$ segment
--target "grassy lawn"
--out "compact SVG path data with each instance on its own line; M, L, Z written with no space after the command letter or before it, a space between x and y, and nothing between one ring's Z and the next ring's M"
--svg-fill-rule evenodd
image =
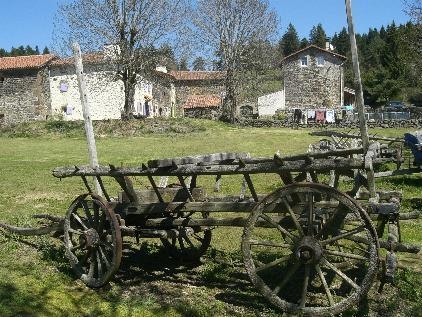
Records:
M136 246L131 239L125 252L121 270L109 287L99 290L88 289L81 282L74 279L59 240L47 237L20 238L0 233L0 316L242 316L278 316L279 312L271 307L252 287L242 266L240 254L241 228L217 228L213 237L212 246L200 268L190 268L163 257L159 243L146 239ZM44 213L64 215L70 202L85 189L80 179L69 178L60 181L51 175L51 170L57 166L87 164L88 158L86 143L80 125L70 132L66 129L35 133L37 137L10 137L10 133L4 133L0 138L0 220L21 226L35 225L31 215ZM254 157L271 157L279 150L283 155L306 152L308 145L320 139L308 135L309 130L240 128L212 122L194 121L193 125L200 128L184 133L178 133L177 129L163 133L148 133L126 137L117 136L115 129L97 131L97 149L100 163L128 166L138 166L150 159L193 155L220 152L249 152ZM422 274L408 270L400 270L397 286L386 286L390 293L370 299L370 316L384 316L383 313L406 306L403 316L422 314ZM412 197L422 198L422 174L379 180L378 187L385 189L398 189L404 192L404 211L410 211L410 205L405 202ZM422 243L422 221L418 220L403 225L402 229L404 242ZM280 180L273 175L259 175L253 177L258 193L268 193L281 186ZM240 192L240 178L232 177L223 180L223 194ZM406 129L382 129L376 133L401 137ZM347 316L365 316L361 311L350 311ZM135 179L135 184L141 187L147 184L144 179ZM114 184L110 186L112 195L116 195ZM386 298L390 304L381 307ZM175 120L176 126L185 124ZM32 135L28 132L21 135Z

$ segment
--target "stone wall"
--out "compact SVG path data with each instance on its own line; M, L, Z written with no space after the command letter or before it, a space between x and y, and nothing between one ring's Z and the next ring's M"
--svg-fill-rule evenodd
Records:
M221 115L219 107L210 107L208 108L192 108L184 109L184 116L190 118L199 118L204 119L217 120L220 116Z
M29 70L9 72L2 72L0 75L0 124L4 124L8 125L21 122L46 119L50 111L50 102L48 84L48 72L46 68L39 70Z
M176 109L177 115L182 116L183 112L182 106L186 101L189 95L220 95L225 90L223 81L216 81L196 80L193 81L176 81L175 85L176 101Z
M342 106L342 93L343 81L342 68L341 64L343 60L327 52L313 48L308 49L302 53L285 60L283 67L283 72L285 95L285 102L286 108L299 108L304 109L308 108L315 109L320 107L329 108L337 108ZM303 56L308 56L308 66L301 66L300 59ZM324 56L324 66L318 66L316 60L318 56Z

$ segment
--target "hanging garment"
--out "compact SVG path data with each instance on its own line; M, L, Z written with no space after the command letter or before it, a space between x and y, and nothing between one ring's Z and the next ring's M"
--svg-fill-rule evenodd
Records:
M308 110L307 115L307 117L308 121L315 121L316 114L315 110Z
M334 110L327 110L326 113L326 122L329 123L335 123L335 114Z
M66 108L66 115L72 115L73 111L73 107L71 105L67 105Z
M316 113L316 119L315 119L317 123L325 123L325 111L323 110L317 110Z

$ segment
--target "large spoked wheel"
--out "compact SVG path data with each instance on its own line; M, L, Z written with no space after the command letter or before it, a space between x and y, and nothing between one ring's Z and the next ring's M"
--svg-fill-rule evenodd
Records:
M105 200L99 196L94 194L83 194L76 198L69 207L64 224L64 233L65 253L71 264L78 278L82 280L87 286L95 288L101 287L107 283L113 276L119 267L122 255L122 241L119 223L113 211Z
M162 244L171 257L179 260L188 261L198 261L200 258L207 250L210 245L212 236L212 232L211 228L198 226L192 227L180 226L172 230L172 233L169 237L161 239ZM182 217L187 220L192 219L194 215L189 214ZM206 219L207 215L204 214L201 216Z
M368 291L377 272L378 266L378 241L376 232L368 216L355 200L331 187L322 184L302 183L285 186L268 196L254 208L245 226L242 241L242 248L245 267L253 283L263 296L280 309L290 314L300 314L304 316L327 316L341 313L359 301Z

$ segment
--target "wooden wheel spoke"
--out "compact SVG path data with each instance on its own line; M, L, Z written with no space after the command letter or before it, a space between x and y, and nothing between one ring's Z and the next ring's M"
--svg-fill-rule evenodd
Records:
M99 220L97 228L97 232L100 234L102 234L105 228L105 226L104 226L107 220L106 215L103 211L100 216L99 214Z
M334 229L332 228L337 228L341 227L341 225L348 213L349 212L346 206L340 203L339 204L332 216L330 217L321 229L316 235L317 240L318 239L330 233L330 231Z
M291 266L289 270L284 276L283 280L273 289L273 293L276 294L278 294L281 290L287 283L290 279L295 273L298 269L301 263L297 262L292 266Z
M101 202L97 200L93 200L93 208L94 216L93 214L94 222L98 224L100 223L100 214L102 213L101 210Z
M302 228L296 216L296 215L292 209L286 198L283 198L282 202L283 202L289 213L293 221L295 226L299 233L299 236L302 237L304 236L304 233Z
M101 258L107 269L107 270L110 269L111 265L111 264L103 250L101 246L98 246L98 252L100 253L101 257Z
M88 222L91 227L94 227L94 220L92 216L91 212L88 205L86 201L85 200L81 202L82 207L87 217Z
M258 245L271 247L284 248L289 248L289 250L292 246L291 244L279 243L267 240L258 240L252 239L247 242L251 245Z
M91 255L91 249L87 249L86 253L84 255L78 262L78 264L82 267L86 264Z
M80 217L76 212L73 212L71 215L77 222L84 230L88 230L88 228L84 223L82 219Z
M71 228L69 228L68 231L70 233L80 235L84 234L84 232L82 231Z
M189 238L187 234L185 234L187 233L183 234L182 238L184 239L191 248L196 249L195 245L193 243Z
M283 257L279 258L275 260L265 264L261 262L257 261L257 265L258 263L259 265L256 269L257 272L276 266L285 262L291 259L291 254Z
M275 228L277 229L283 234L290 238L292 241L296 241L298 237L297 237L287 230L281 226L272 219L268 215L264 214L261 214L260 217L269 223Z
M343 232L338 235L328 239L322 241L319 243L323 246L327 245L339 240L347 238L365 230L365 225L362 225L352 230Z
M324 253L335 256L339 256L342 257L356 260L360 260L364 261L369 260L365 257L360 255L348 253L342 251L338 251L326 249L325 248Z
M95 252L96 256L97 270L98 276L100 279L103 275L103 271L101 257L100 253L98 249L97 248Z
M314 199L313 193L308 193L307 197L308 201L308 216L307 225L308 223L307 230L307 235L312 236L313 236L313 232L314 214L313 197Z
M332 264L326 259L324 258L322 262L323 264L324 265L333 271L340 277L345 281L351 286L355 289L359 291L360 287L344 273L339 269Z
M334 304L334 300L324 275L318 263L315 267L316 270L323 285L325 293L326 293L328 301L330 306L333 306Z
M307 295L309 282L310 274L310 264L306 264L305 267L304 281L303 283L302 294L299 306L301 309L305 308Z
M96 267L95 264L96 260L95 262L95 256L92 251L91 253L90 251L90 264L88 274L88 278L91 279L94 277Z

